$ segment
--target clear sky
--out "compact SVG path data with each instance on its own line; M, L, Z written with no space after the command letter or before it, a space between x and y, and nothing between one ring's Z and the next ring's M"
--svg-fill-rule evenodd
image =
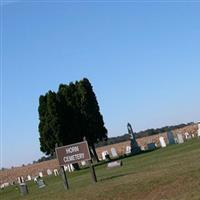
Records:
M38 117L38 97L51 89L57 91L59 83L67 83L87 77L92 83L108 132L108 136L118 136L127 132L127 122L131 123L135 131L200 120L200 108L199 104L200 92L200 2L178 2L134 1L119 2L105 1L67 1L42 1L12 1L1 4L1 30L2 42L1 55L2 59L1 66L1 109L1 166L8 167L30 163L43 155L39 148Z

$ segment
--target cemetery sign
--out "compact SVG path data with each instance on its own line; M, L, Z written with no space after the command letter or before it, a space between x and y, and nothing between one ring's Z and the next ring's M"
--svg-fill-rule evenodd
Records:
M82 161L86 161L91 160L91 159L88 146L87 141L82 141L84 142L75 143L70 145L59 147L55 149L56 151L56 155L59 162L59 165L62 166L70 164L77 163Z

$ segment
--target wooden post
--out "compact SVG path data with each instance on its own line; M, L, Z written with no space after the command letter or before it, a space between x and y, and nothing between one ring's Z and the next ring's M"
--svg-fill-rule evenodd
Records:
M95 170L95 169L90 159L88 162L90 169L93 182L94 183L98 182L97 181ZM87 141L85 135L83 138L83 141ZM90 152L89 151L89 153L90 153Z
M95 170L93 165L90 160L88 162L90 169L93 183L96 183L97 181Z
M67 191L69 188L69 186L66 173L64 169L64 166L61 166L62 174L62 176L64 184L64 187Z

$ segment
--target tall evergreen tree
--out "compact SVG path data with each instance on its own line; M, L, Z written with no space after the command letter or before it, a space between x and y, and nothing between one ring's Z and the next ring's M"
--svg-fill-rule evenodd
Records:
M83 115L84 123L83 127L84 133L83 133L87 140L89 144L89 145L92 149L94 155L97 161L99 161L95 148L94 144L100 141L107 139L107 129L105 128L103 118L100 112L99 106L94 92L91 84L88 79L85 78L78 83L79 87L79 92L81 93L81 97L79 107L80 105L81 114Z
M40 121L39 126L40 138L39 138L41 146L41 151L49 155L49 154L53 155L56 143L60 143L60 135L62 135L61 131L61 127L59 118L58 107L59 105L56 97L56 93L51 91L50 91L44 96L40 96L39 103L39 109L38 107Z
M39 99L39 109L38 107L40 124L39 125L40 139L41 151L46 153L48 155L53 153L55 149L55 145L57 144L60 146L82 141L85 136L87 140L90 148L90 151L98 162L98 157L96 153L94 144L107 138L107 131L104 125L103 118L100 112L99 106L94 92L91 84L88 79L84 78L83 80L67 85L62 84L60 85L57 93L50 91L44 96L41 95Z

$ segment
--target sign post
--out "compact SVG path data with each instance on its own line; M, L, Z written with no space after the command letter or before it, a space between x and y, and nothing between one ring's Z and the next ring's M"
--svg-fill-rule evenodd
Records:
M95 184L97 181L96 175L94 167L91 162L90 159L88 162L91 172L92 179Z
M62 174L64 184L64 188L68 190L69 188L69 186L66 173L63 166L61 166Z
M77 163L83 161L88 161L91 171L93 181L96 182L97 182L97 180L95 172L94 167L91 163L91 158L88 146L87 141L82 141L84 142L75 143L70 145L59 147L58 147L55 149L57 158L61 167L63 173L64 185L66 189L69 189L69 187L66 174L64 168L65 164L66 165Z

